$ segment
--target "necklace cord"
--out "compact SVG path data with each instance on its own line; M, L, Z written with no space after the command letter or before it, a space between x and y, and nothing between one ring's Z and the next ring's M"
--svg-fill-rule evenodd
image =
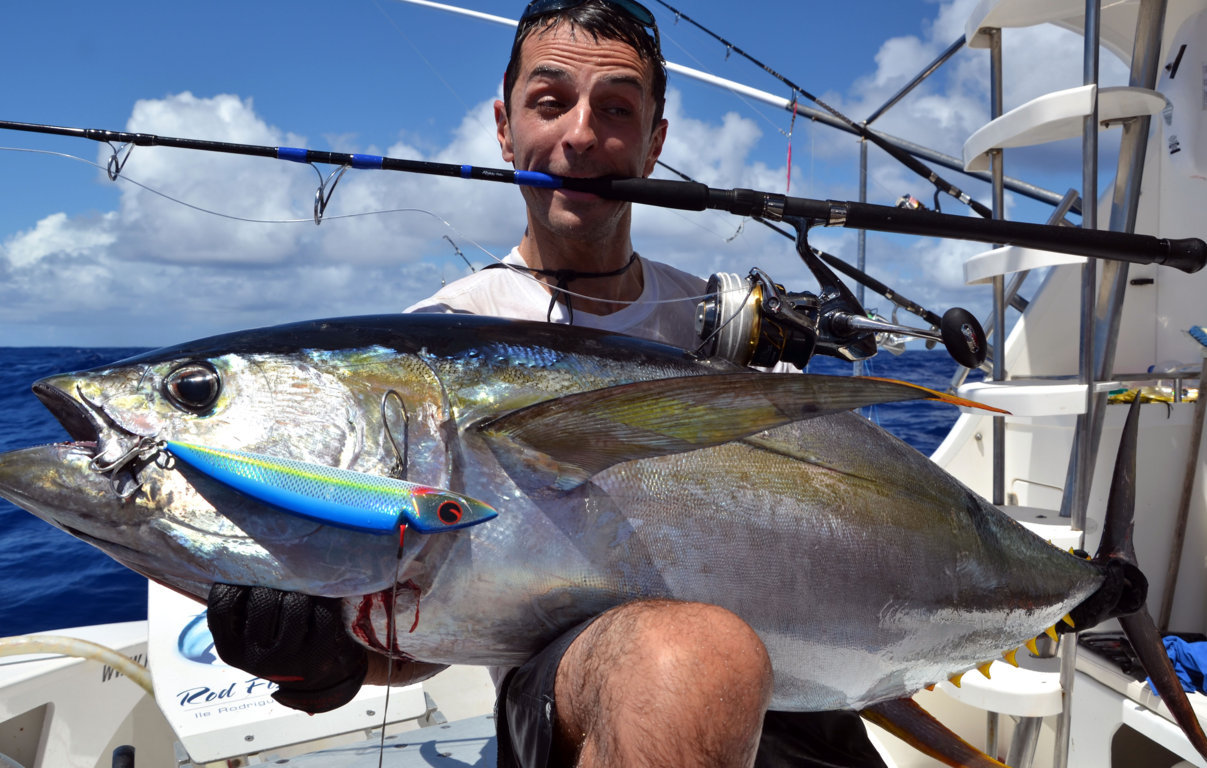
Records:
M627 272L637 260L638 254L634 251L628 261L620 268L606 272L587 272L574 269L553 269L533 268L521 265L509 264L498 262L487 265L484 269L503 267L519 270L528 274L554 278L554 290L551 295L551 299L547 312L547 322L552 322L552 312L557 303L560 294L564 295L566 305L569 325L573 325L572 293L568 289L568 283L572 280L611 277L618 276Z

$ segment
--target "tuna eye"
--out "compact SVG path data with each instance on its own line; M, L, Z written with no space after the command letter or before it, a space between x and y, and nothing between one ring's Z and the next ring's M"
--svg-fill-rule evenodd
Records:
M164 394L173 405L185 411L200 414L210 409L217 400L221 390L221 379L215 368L207 362L189 362L181 365L174 369L166 376L163 386Z

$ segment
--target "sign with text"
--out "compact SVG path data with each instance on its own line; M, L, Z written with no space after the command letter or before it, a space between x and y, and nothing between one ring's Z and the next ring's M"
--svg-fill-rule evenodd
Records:
M341 734L375 728L390 723L422 717L427 710L421 684L395 688L389 691L389 710L386 714L386 689L381 686L364 686L351 703L331 712L311 715L282 706L270 697L277 685L224 664L216 655L205 618L204 605L153 583L149 583L148 604L149 628L148 653L156 700L193 762L209 762Z

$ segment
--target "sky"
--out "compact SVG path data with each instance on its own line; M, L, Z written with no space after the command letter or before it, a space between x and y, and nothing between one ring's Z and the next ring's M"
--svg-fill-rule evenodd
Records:
M508 251L523 234L524 214L519 191L509 185L378 171L348 170L333 191L321 226L311 216L316 189L333 168L166 148L134 147L115 182L102 169L113 151L90 140L0 130L0 169L6 188L0 212L0 346L157 346L240 329L321 317L397 312ZM49 0L6 7L6 39L0 58L5 73L0 119L502 167L491 112L513 36L509 28L395 0L170 3L129 0L119 10L97 4ZM863 120L961 35L975 0L855 0L843 4L804 0L680 0L684 12L856 120ZM858 141L847 134L673 74L668 89L666 163L713 187L786 191L791 147L790 195L852 201L858 197ZM720 271L744 274L757 265L793 291L817 289L789 241L755 223L721 212L682 212L635 206L633 240L638 252L703 276ZM966 138L988 119L988 53L964 49L874 126L957 157ZM987 286L964 286L962 261L987 245L868 233L867 269L877 279L938 314L958 303L983 318L992 303ZM1081 39L1054 27L1005 31L1006 110L1044 92L1081 83ZM653 2L667 59L785 97L789 88ZM1006 153L1006 172L1060 193L1082 182L1079 149L1067 143ZM907 193L931 204L933 188L872 147L867 200L888 206ZM810 243L854 264L857 233L843 228L813 231ZM1007 217L1024 221L1045 221L1051 207L1007 194ZM515 19L524 3L466 0L462 7ZM988 185L954 172L941 173L987 205ZM1125 66L1103 52L1102 83L1124 84ZM869 292L865 304L889 315L891 303ZM943 212L973 215L955 199L943 197Z

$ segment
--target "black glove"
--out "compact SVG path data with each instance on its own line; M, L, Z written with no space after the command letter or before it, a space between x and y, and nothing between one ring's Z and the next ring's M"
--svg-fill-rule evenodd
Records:
M279 689L271 695L283 705L310 713L326 712L344 705L356 695L366 675L368 658L366 649L355 642L347 633L342 620L341 601L337 598L319 597L269 588L214 584L208 596L207 617L216 652L228 664L278 684Z

